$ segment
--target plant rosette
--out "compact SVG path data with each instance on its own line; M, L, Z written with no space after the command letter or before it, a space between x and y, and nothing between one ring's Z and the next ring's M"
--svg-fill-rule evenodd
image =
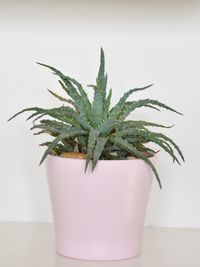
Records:
M55 68L45 64L37 63L49 69L59 78L59 82L67 97L61 96L51 90L47 91L63 103L61 106L47 109L38 107L25 108L10 118L9 121L23 112L32 112L27 120L33 119L32 130L40 130L34 134L49 134L53 139L40 145L47 147L41 160L40 164L47 158L46 165L53 210L56 233L56 245L58 253L75 258L98 260L121 259L132 257L140 254L141 246L142 232L146 207L151 185L151 171L153 172L161 189L161 181L154 164L156 151L151 148L151 143L156 144L168 154L176 162L180 165L180 159L184 161L183 155L179 147L171 138L160 132L150 130L149 128L169 128L173 127L142 120L129 120L128 116L137 109L144 107L156 110L164 109L178 114L182 114L162 102L150 98L135 100L129 100L130 96L135 93L150 88L152 84L139 88L134 88L127 91L112 108L111 106L112 88L107 94L107 75L105 71L105 61L103 49L101 48L100 65L95 85L88 85L94 90L94 96L92 102L83 87L77 80L65 75Z

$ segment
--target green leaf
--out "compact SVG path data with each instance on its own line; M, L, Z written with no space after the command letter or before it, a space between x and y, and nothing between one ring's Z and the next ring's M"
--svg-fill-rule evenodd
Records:
M59 80L59 82L61 86L67 93L72 99L74 103L74 105L77 111L78 110L81 114L86 115L85 107L83 101L82 103L82 98L79 94L76 89L70 82L66 80L64 84L63 82Z
M34 135L47 134L53 135L51 133L44 131L46 130L41 130L43 131L40 131L32 134Z
M100 124L98 128L100 132L103 136L105 136L109 135L116 126L118 123L119 122L113 119L110 118L102 122L101 126Z
M48 132L50 132L54 135L60 134L63 129L69 129L70 127L70 126L63 123L56 121L46 120L42 120L41 119L40 124L34 125L31 129L31 130L36 129L42 129Z
M132 137L128 136L124 136L125 139L129 142L134 145L138 143L141 144L145 144L150 142L144 137L138 136L130 136Z
M86 162L85 171L87 170L88 165L90 161L93 157L93 153L97 139L97 137L98 137L100 133L97 129L91 128L89 134L88 140L87 151L87 158Z
M145 147L144 145L143 150L144 151L148 153L151 153L152 155L152 156L159 152L161 150L157 151L156 151L148 147Z
M38 120L39 119L40 119L45 116L45 114L41 112L34 112L36 113L32 113L26 120L27 121L33 118L34 118L33 121L34 122Z
M77 126L77 121L73 120L75 119L71 117L69 117L69 110L72 111L74 110L67 107L63 107L62 105L62 107L50 109L45 109L36 107L32 107L24 109L12 116L8 121L12 120L12 119L21 114L28 111L36 111L32 115L27 118L27 121L35 116L39 115L39 119L40 118L43 116L49 116L59 120L67 123L73 126Z
M37 120L38 120L42 118L44 115L45 114L41 114L37 116L33 121L34 124Z
M158 108L151 105L147 105L149 104L145 105L144 107L148 107L158 111L160 111L160 109L158 109Z
M166 105L156 100L150 99L144 99L142 100L134 101L130 102L126 102L126 103L119 117L119 120L122 121L132 112L137 108L144 107L147 105L153 105L158 106L167 110L169 110L176 113L180 115L182 115L181 113Z
M147 126L154 127L169 128L171 128L175 125L167 126L163 125L154 123L152 122L145 121L139 120L141 121L137 121L127 120L129 121L125 121L120 124L119 129L123 129L132 127L137 128L142 128Z
M178 159L175 155L172 148L171 147L168 143L161 139L157 138L151 134L149 135L148 135L147 139L152 142L158 145L166 151L173 159L175 161L180 165L180 163Z
M123 95L123 96L119 101L111 110L110 114L110 118L115 119L116 119L121 112L123 110L126 103L127 98L132 94L137 91L144 90L152 86L154 84L150 84L150 85L140 88L137 88L131 89Z
M46 133L50 133L48 134L55 136L59 134L60 132L61 131L51 126L39 124L38 125L34 125L31 129L32 130L36 129L40 129L44 130L36 134Z
M49 146L47 145L51 144L50 140L49 142L45 142L38 145L40 146Z
M157 137L161 138L169 142L177 151L184 162L185 162L185 160L183 154L177 144L171 139L165 135L161 133L152 132L152 134L153 134Z
M72 100L68 99L65 98L57 94L51 90L49 89L47 89L50 93L51 94L58 99L63 102L66 102L74 106L74 102Z
M94 150L92 164L92 169L93 171L95 167L97 163L97 162L99 159L102 153L106 143L108 139L108 138L101 137L97 137L96 145Z
M161 147L175 160L176 160L179 165L180 165L180 163L176 156L174 155L173 150L168 143L167 143L163 140L159 139L156 134L151 132L147 130L142 130L134 128L127 128L117 132L117 136L128 136L135 137L133 136L143 137L148 141L149 141L153 142Z
M87 118L83 117L85 116L80 115L75 112L74 112L70 114L72 117L73 118L77 121L84 130L89 130L91 127L87 120Z
M92 120L91 122L94 127L97 127L102 120L103 118L103 98L101 92L97 89L95 89L94 96L94 98L92 108Z
M56 155L59 155L64 152L69 152L73 151L73 147L69 146L71 145L65 144L66 145L60 144L58 144L52 149L53 153L54 151ZM52 142L46 142L39 145L40 146L45 146L49 147L51 143Z
M99 127L97 126L101 123L105 116L105 109L106 93L107 79L107 75L105 75L105 59L103 50L101 47L100 64L100 65L97 78L96 79L96 85L88 85L94 89L94 94L92 107L92 111L91 122L93 127Z
M46 115L50 115L51 116L59 119L65 122L67 122L73 125L73 126L77 126L79 125L84 129L86 130L90 128L90 126L86 118L82 115L78 113L73 109L69 107L63 106L62 107L54 109L49 109L44 112ZM54 114L57 112L58 114ZM69 117L70 119L70 120L68 119ZM59 116L57 115L59 114Z
M58 129L62 129L66 127L67 128L70 126L66 124L65 123L54 120L50 120L46 119L45 121L44 119L40 121L40 123L52 126L57 128Z
M12 119L21 114L27 111L36 111L37 112L42 109L36 107L32 107L30 108L26 108L18 112L8 119L8 121L12 120Z
M87 136L79 136L77 137L76 137L79 147L80 152L85 153L87 153L87 148L88 140Z
M135 156L143 160L150 166L152 170L155 175L159 185L160 189L162 189L161 182L158 174L156 169L150 160L144 156L142 152L139 151L132 145L125 140L119 137L113 137L109 140L111 141L115 144L119 145L121 147Z
M96 86L100 92L102 96L103 100L103 102L106 96L107 77L107 75L105 75L105 58L103 49L101 47L100 60L100 65L97 78L96 81L97 86Z
M170 107L167 105L156 100L150 99L143 99L145 100L140 100L137 102L141 101L140 102L144 101L148 102L146 103L149 104L157 106L161 108L163 108L170 111L174 112L180 115L184 115L183 114Z
M76 107L80 109L81 113L83 113L87 118L87 114L91 111L91 105L86 93L83 89L81 84L74 79L68 76L66 76L60 71L53 67L46 64L40 63L38 62L36 63L40 65L46 67L50 69L54 72L55 75L59 76L62 81L63 82L59 81L59 82L68 95L72 98L77 105ZM78 88L76 88L72 85L74 85Z
M104 102L104 115L105 113L104 118L107 118L109 114L108 112L109 112L111 100L112 94L112 90L111 88L107 97Z
M59 134L61 135L58 135L48 147L43 156L40 162L40 166L41 165L47 156L51 151L52 149L56 147L58 143L67 138L79 135L85 135L86 133L85 131L79 128L71 128L69 129L65 129Z
M89 113L91 109L91 104L88 98L87 94L84 90L82 86L79 82L72 78L68 76L65 76L65 79L67 79L75 85L76 85L79 92L82 98L82 100L86 109L86 113Z

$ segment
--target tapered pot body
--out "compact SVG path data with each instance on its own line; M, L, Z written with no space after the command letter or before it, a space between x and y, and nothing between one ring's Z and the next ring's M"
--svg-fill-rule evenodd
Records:
M58 253L69 257L90 260L114 260L130 258L135 256L141 253L142 241L142 235L146 208L152 182L152 174L150 168L144 161L139 159L123 160L100 160L93 172L89 171L85 172L85 160L64 158L48 155L46 162L46 166L50 193L52 205L55 229L56 249Z

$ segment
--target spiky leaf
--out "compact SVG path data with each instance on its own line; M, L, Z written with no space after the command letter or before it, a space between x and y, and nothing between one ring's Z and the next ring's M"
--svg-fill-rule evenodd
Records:
M51 94L56 98L63 102L66 102L74 106L75 104L72 100L68 99L65 98L57 94L51 90L49 89L47 89L49 92Z
M40 162L41 165L42 163L50 152L51 152L52 149L57 146L58 143L62 141L66 138L72 137L74 136L85 135L86 133L85 131L80 128L73 128L69 129L64 129L53 141L48 147L48 148L45 152Z
M92 169L93 171L95 167L97 163L97 162L99 159L104 149L106 143L108 139L108 138L101 137L97 137L96 145L94 150L92 164Z
M96 81L96 87L97 87L99 92L101 93L103 100L105 99L106 95L107 76L106 74L105 76L105 58L103 49L101 47L100 60L100 65L97 78Z
M77 104L77 108L79 108L82 114L84 114L87 118L87 113L88 115L91 110L91 105L86 93L85 92L82 87L82 86L79 82L72 78L68 76L66 76L60 71L53 67L46 64L41 63L37 62L40 65L46 67L50 69L54 72L55 75L59 76L62 81L62 83L60 80L60 83L62 87L69 96L73 99L75 104Z
M96 85L94 85L90 86L94 89L94 96L92 106L92 111L91 122L92 126L97 127L101 123L105 116L105 109L106 91L107 79L107 75L105 75L105 61L103 49L101 49L100 61L100 65L97 78L96 79Z
M124 107L126 103L127 98L132 94L135 92L139 91L144 90L152 86L154 84L150 84L150 85L140 88L137 88L131 89L123 95L123 96L115 106L111 109L110 116L108 116L112 119L114 119L118 118L119 115L124 108Z
M107 117L109 113L108 114L109 110L111 101L112 94L112 90L111 88L107 97L104 102L104 109L105 117L103 118L106 118Z
M166 126L161 124L157 124L152 122L144 121L137 121L127 120L129 121L125 121L120 124L119 129L122 130L120 129L132 128L130 127L137 128L141 128L150 126L151 127L169 128L173 127L173 125L169 126Z
M119 121L123 121L128 115L136 109L142 107L146 107L144 106L151 104L149 105L154 105L176 113L180 115L182 115L183 114L170 107L156 100L148 99L144 99L142 100L134 101L130 102L126 102L126 104L122 110L121 109L121 113L119 117Z
M163 140L158 138L158 136L147 130L144 130L132 128L127 128L117 132L117 136L126 136L136 137L134 136L142 137L149 142L153 142L163 148L173 159L177 161L178 164L180 164L179 160L177 158L174 154L172 149L168 143L167 143Z
M97 129L91 128L89 134L88 140L87 151L87 158L86 162L85 171L87 170L88 165L90 161L93 157L93 153L97 139L100 133Z

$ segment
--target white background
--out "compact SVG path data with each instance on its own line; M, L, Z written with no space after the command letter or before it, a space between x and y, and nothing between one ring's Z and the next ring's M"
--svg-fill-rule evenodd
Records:
M0 221L52 221L52 217L44 166L38 167L38 163L44 151L37 145L47 139L43 137L33 136L29 129L32 125L24 120L29 114L24 115L9 123L5 121L14 113L25 107L36 106L48 107L60 104L45 89L50 88L62 93L56 78L47 70L35 64L36 60L47 63L78 79L85 85L94 82L99 64L99 50L102 45L106 55L106 65L109 78L109 84L113 89L113 103L126 91L133 87L146 85L153 82L155 87L134 96L138 98L155 98L174 107L184 113L182 117L166 111L160 113L143 109L137 111L132 117L160 122L171 125L175 123L175 127L166 131L182 148L187 162L180 167L172 163L171 159L164 152L160 152L157 164L164 190L160 191L156 182L154 182L145 224L153 226L182 227L200 227L200 203L199 146L200 126L199 114L200 88L200 1L191 0L160 1L156 0L142 1L127 1L36 1L32 2L14 1L0 1L0 61L1 161L0 192Z

